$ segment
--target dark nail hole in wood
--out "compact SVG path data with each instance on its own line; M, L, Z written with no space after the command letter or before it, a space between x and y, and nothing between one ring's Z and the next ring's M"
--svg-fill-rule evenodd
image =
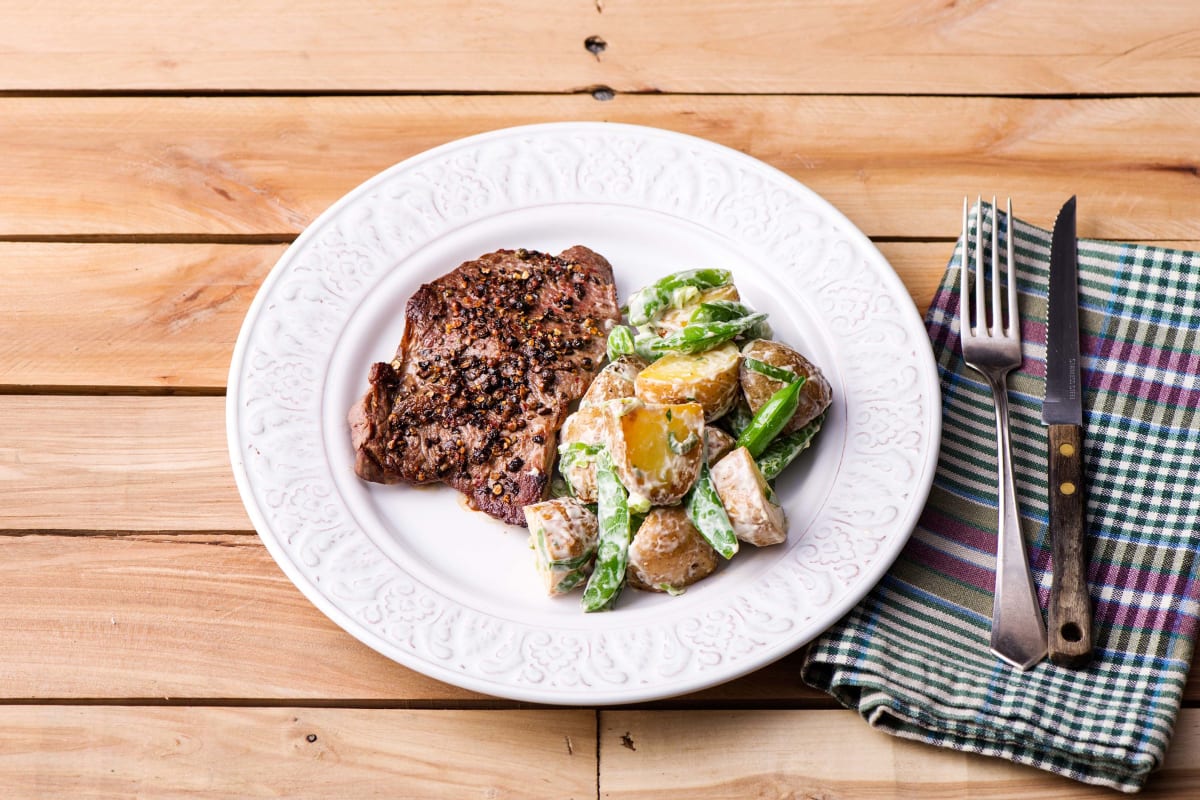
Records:
M306 742L313 743L317 741L318 737L316 734L308 734L306 737Z
M606 49L607 45L606 41L601 37L593 35L586 38L584 42L584 47L598 59L600 54Z
M1060 633L1063 639L1069 642L1079 642L1082 638L1082 632L1078 625L1072 622L1069 622L1062 625L1060 629Z
M609 87L601 86L593 89L592 94L593 98L599 101L610 101L614 99L615 95L614 90Z

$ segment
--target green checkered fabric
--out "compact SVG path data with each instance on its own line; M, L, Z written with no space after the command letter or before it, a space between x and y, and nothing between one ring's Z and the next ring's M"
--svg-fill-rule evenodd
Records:
M1069 670L1045 661L1024 673L989 652L997 505L993 405L983 378L963 364L958 329L959 244L926 319L940 376L943 399L943 440L934 485L918 526L890 572L851 613L812 644L803 669L804 679L860 713L873 726L900 736L1031 765L1091 783L1137 792L1163 760L1179 710L1200 617L1200 385L1200 263L1192 253L1147 246L1079 240L1080 315L1084 377L1084 445L1089 582L1094 613L1095 659L1085 670ZM1022 522L1043 610L1049 597L1052 546L1047 537L1046 430L1039 420L1044 389L1046 298L1051 234L1015 219L1018 290L1022 316L1024 365L1009 377L1014 468Z

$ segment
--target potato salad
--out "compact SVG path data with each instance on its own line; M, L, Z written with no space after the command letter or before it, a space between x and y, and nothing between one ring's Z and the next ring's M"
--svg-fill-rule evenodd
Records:
M813 442L832 399L831 386L811 360L773 337L766 316L744 305L728 270L696 269L671 274L634 293L623 310L629 325L617 325L608 336L607 363L561 428L553 498L524 508L537 569L549 595L566 595L581 586L584 611L610 610L625 587L675 594L715 572L743 546L766 547L787 541L787 519L774 491L773 480Z

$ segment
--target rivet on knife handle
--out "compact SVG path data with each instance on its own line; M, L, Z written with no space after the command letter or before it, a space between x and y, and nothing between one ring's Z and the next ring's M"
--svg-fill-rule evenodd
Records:
M1050 528L1053 532L1053 579L1048 612L1049 657L1052 662L1061 666L1079 668L1087 665L1092 659L1092 626L1086 567L1085 517L1081 427L1073 424L1053 424L1048 426L1049 500Z

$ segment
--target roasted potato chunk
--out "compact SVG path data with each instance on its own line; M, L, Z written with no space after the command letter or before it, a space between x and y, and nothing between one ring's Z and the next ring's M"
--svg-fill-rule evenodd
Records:
M755 413L777 391L784 387L784 383L754 371L745 364L744 358L751 358L778 367L789 369L807 380L801 390L799 406L792 418L782 430L780 435L794 432L814 419L830 405L832 398L832 387L819 369L798 352L784 344L768 340L752 340L742 350L743 362L740 368L741 387L751 410Z
M636 356L624 355L605 366L588 387L580 402L580 407L594 406L610 400L635 396L634 380L640 371L646 367L646 363Z
M595 458L572 451L568 446L573 444L586 445L606 444L609 427L607 410L602 406L588 406L580 409L566 418L560 433L559 471L574 491L576 496L585 503L597 502Z
M698 403L666 405L647 405L635 398L605 404L609 414L609 443L617 472L625 488L656 506L677 504L697 478L702 460L703 410Z
M728 516L731 524L739 540L759 547L782 543L787 537L786 519L782 508L771 500L772 492L750 453L745 447L735 449L711 467L711 478Z
M710 464L715 463L734 448L735 442L734 438L725 431L713 426L706 425L704 431L704 440L708 459Z
M704 539L692 524L682 508L655 508L648 514L631 542L628 555L627 579L630 584L640 589L674 593L715 571L719 560L717 552Z
M582 583L590 570L598 541L598 521L596 515L578 499L564 497L526 506L524 511L529 530L530 546L534 550L537 568L549 595L564 594Z
M739 354L737 346L730 341L711 350L694 354L673 353L665 356L641 371L635 379L635 392L637 397L647 403L668 404L695 402L702 406L706 422L715 419L728 411L737 397Z

